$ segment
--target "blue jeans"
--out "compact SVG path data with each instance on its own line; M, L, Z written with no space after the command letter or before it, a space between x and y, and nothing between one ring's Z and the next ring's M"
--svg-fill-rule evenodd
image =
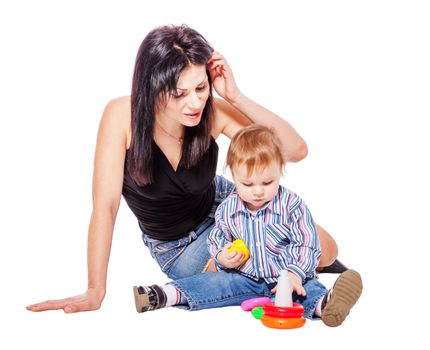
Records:
M215 212L218 206L234 189L234 184L225 178L217 175L214 180L216 190L214 202L211 211L206 219L205 219L191 231L185 234L182 238L172 241L162 241L150 238L143 233L142 237L145 244L149 249L152 256L160 266L162 270L169 278L174 280L198 274L202 272L211 257L207 248L207 237L214 225L214 218Z
M274 294L270 291L276 284L266 284L264 280L255 281L238 273L234 270L223 270L215 273L207 272L176 280L170 283L176 287L187 299L188 305L181 305L180 307L192 310L197 310L239 305L244 301L252 298L264 296L273 298ZM306 297L299 296L293 292L293 301L302 304L305 310L304 317L311 319L317 318L314 314L315 309L319 300L327 293L327 289L319 282L317 278L306 279L303 286L306 291Z

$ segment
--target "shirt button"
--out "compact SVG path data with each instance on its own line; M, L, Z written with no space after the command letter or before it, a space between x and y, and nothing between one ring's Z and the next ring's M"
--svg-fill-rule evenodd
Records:
M259 269L261 273L262 271L263 273L264 269L262 267Z
M258 246L256 247L260 247L261 244L258 242L254 245Z

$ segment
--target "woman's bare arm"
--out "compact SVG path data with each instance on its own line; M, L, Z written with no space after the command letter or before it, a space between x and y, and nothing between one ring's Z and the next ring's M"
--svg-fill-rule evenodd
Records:
M88 234L88 290L83 294L63 299L51 300L28 306L27 309L31 311L42 311L58 309L62 309L66 312L74 312L94 310L99 309L106 293L106 279L114 226L121 197L125 156L128 140L130 121L130 108L129 99L124 97L111 101L106 107L100 123L94 162L93 189L93 207Z
M215 52L209 62L208 66L215 90L224 100L215 100L215 134L221 132L230 138L239 130L244 126L250 123L257 123L270 128L276 133L282 145L282 150L284 157L287 162L296 162L301 160L307 156L307 146L305 141L287 121L242 94L235 81L232 70L223 56Z

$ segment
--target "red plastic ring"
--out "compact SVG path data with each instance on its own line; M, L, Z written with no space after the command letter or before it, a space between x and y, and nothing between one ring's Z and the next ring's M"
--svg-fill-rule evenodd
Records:
M276 306L273 301L264 305L263 306L264 314L271 317L286 318L298 318L302 316L304 312L304 309L302 305L298 303L293 303L293 307L284 307Z
M290 329L302 327L305 323L306 319L302 317L298 318L281 318L271 317L264 314L261 318L261 322L266 326L270 328L283 329Z

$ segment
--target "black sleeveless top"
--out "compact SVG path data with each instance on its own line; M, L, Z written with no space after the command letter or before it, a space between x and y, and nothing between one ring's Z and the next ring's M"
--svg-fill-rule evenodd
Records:
M150 237L159 240L167 241L179 239L199 224L210 212L215 196L214 178L216 173L218 154L218 146L212 137L209 149L194 168L187 169L182 166L182 158L179 163L176 172L172 167L165 155L154 141L154 149L155 153L154 162L154 183L140 187L134 182L125 166L122 194L126 202L137 218L142 231Z

